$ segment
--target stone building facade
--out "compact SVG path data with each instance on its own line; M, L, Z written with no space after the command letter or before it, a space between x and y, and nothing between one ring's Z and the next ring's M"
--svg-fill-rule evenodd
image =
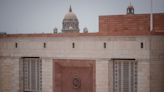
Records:
M164 16L164 13L154 14L154 30L149 32L150 28L149 14L135 14L121 15L99 16L99 32L95 33L79 33L75 32L71 33L43 34L1 34L0 37L0 92L85 92L152 92L164 92L164 67L164 25L163 27L164 20Z

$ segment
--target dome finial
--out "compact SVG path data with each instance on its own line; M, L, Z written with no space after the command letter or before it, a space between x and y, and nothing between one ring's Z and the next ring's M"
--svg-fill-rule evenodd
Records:
M72 9L70 4L69 12L72 12Z

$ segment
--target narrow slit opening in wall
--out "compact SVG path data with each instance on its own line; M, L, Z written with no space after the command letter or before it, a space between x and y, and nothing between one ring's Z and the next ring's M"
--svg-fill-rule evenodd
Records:
M43 47L46 48L46 43L43 43Z
M143 46L143 42L141 42L140 45L141 48L145 47Z
M105 41L104 43L104 48L106 48L106 44L107 45Z
M15 46L15 48L18 48L18 43L16 41Z
M75 43L73 41L72 46L72 48L75 48Z

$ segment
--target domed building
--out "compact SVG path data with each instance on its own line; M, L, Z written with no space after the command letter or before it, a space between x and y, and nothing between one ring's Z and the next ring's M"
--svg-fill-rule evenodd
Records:
M63 24L62 30L63 34L65 32L79 32L79 22L77 17L75 13L74 14L70 5L69 11L64 17L63 21L62 25Z

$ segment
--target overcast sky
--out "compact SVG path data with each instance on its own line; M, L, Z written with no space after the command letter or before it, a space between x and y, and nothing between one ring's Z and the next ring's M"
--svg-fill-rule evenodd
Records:
M130 2L131 1L131 2L135 9L135 13L137 14L144 13L150 13L150 0L5 0L0 0L0 32L15 33L52 33L54 28L57 27L60 32L62 28L62 21L64 17L64 15L68 12L70 4L71 4L73 11L77 16L79 20L80 25L79 23L80 30L82 33L83 28L86 27L88 28L89 32L97 32L98 30L98 16L101 15L111 15L126 14L126 9ZM153 0L153 12L160 13L164 13L164 0Z

